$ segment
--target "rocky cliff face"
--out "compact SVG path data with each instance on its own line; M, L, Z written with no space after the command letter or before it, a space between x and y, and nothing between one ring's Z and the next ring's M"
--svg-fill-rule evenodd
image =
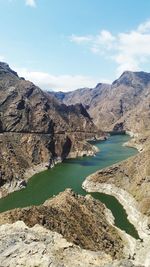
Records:
M107 131L116 130L114 131L131 130L134 132L140 132L143 128L149 131L150 119L150 107L149 109L150 101L150 74L143 72L134 72L126 71L121 75L119 79L113 82L112 85L102 84L98 84L95 88L91 89L86 88L78 90L64 94L56 93L55 97L67 104L74 103L81 103L88 108L88 112L93 119L96 125L100 128Z
M1 195L19 188L22 184L22 179L24 179L24 174L36 172L36 167L39 171L53 165L57 160L61 160L66 157L79 155L96 153L91 145L84 140L92 138L96 135L102 137L102 133L98 132L85 108L80 104L68 106L63 104L59 104L57 100L52 97L30 82L18 77L17 73L10 69L6 63L0 63L0 139L0 177Z

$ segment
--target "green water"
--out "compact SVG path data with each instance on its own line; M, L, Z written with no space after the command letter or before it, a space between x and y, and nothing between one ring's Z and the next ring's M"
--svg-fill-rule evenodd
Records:
M129 137L126 135L112 135L108 140L96 142L95 144L100 150L95 157L86 157L74 159L69 159L55 166L55 168L39 173L33 176L29 181L26 188L16 192L10 194L6 197L0 200L0 212L8 210L19 207L25 207L31 205L38 205L42 203L47 199L52 196L57 194L67 188L72 188L76 192L85 196L86 192L82 188L82 183L87 176L98 170L106 167L123 160L127 158L136 154L138 152L135 149L121 146L123 143L129 140ZM126 213L122 206L115 197L100 193L94 193L93 196L98 199L102 201L112 212L115 218L115 225L120 228L124 230L129 234L138 239L138 235L132 224L128 222Z

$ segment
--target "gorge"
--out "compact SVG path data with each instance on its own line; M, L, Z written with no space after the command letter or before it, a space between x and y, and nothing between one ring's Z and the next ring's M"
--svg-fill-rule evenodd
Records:
M11 227L16 231L21 226L23 232L19 232L21 236L30 232L34 236L40 231L42 236L47 236L47 232L43 232L42 228L36 228L37 223L49 231L49 235L54 237L51 231L61 234L67 241L74 243L73 248L74 253L82 253L74 246L79 245L85 254L89 252L89 262L92 261L93 266L132 266L150 266L150 257L149 253L150 245L149 235L150 229L150 202L149 189L150 161L149 117L150 74L142 72L125 72L111 85L99 84L93 89L84 88L67 94L48 92L44 92L32 83L21 78L4 63L0 63L0 88L1 92L0 107L0 186L1 199L0 204L0 226L4 248L1 252L3 262L10 266L5 256L8 246L11 251L12 259L18 260L17 256L10 246L10 239L12 239ZM125 134L108 136L108 131L113 131L118 134L126 132L133 136L132 140ZM83 190L82 186L88 192L94 192L91 197ZM90 255L90 251L101 253L103 250L105 254L94 254ZM8 239L4 234L6 228L9 233ZM38 238L38 242L45 246L44 242ZM18 245L19 239L12 240ZM63 250L62 258L66 256ZM111 213L107 208L112 209ZM55 168L50 168L56 164Z

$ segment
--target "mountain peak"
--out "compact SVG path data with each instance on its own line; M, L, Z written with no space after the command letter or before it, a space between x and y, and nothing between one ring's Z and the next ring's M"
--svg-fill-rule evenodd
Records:
M4 62L0 62L0 71L1 75L3 73L10 73L16 76L17 78L18 76L17 72L13 71L9 66L8 64Z
M141 82L145 84L145 85L149 83L150 81L150 73L149 73L142 71L133 72L131 71L124 71L120 77L111 84L114 86L118 86L122 84L123 85L130 86L134 84L141 83Z

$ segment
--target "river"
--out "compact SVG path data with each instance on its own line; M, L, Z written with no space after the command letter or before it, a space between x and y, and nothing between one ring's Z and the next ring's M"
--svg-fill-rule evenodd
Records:
M112 135L108 140L104 141L94 142L94 144L101 150L93 157L85 157L74 159L67 159L62 163L58 164L53 168L49 170L39 173L35 175L29 180L26 188L16 192L11 193L6 197L0 200L0 212L8 210L19 207L24 207L32 205L38 205L42 203L47 199L51 197L68 188L72 188L76 192L83 195L87 194L82 188L82 184L86 177L100 169L104 168L127 158L136 154L137 150L136 149L122 146L125 141L126 143L129 139L129 135ZM132 224L128 221L126 213L122 206L115 197L100 193L93 193L92 195L96 198L102 201L112 212L115 218L115 225L129 234L136 238L138 238L137 232Z

